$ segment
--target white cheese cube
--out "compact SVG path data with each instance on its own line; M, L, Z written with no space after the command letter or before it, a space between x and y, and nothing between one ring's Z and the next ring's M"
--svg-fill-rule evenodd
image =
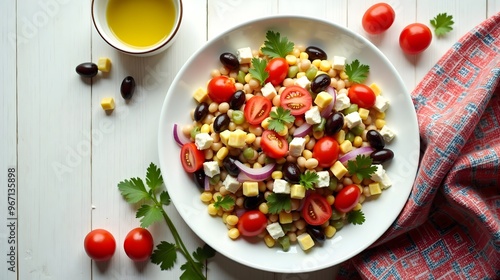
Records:
M320 112L318 106L313 106L312 108L305 112L305 119L308 124L317 124L321 122L321 117Z
M276 193L290 194L290 185L287 181L280 179L275 179L273 185L273 192Z
M204 150L210 148L213 143L213 138L207 133L198 133L195 137L195 145L197 146L198 150Z
M347 108L351 105L349 97L344 93L339 93L336 97L336 101L334 107L336 111L341 111Z
M236 53L237 53L238 60L240 64L245 64L250 63L253 57L251 48L249 47L244 47L246 48L242 48L238 49Z
M389 100L385 97L381 95L377 95L376 98L375 103L373 107L378 111L380 112L384 112L388 109L390 104Z
M316 184L317 188L319 188L328 187L330 183L330 176L328 171L319 171L318 173L317 171L318 179L318 180Z
M284 236L285 234L281 226L278 222L274 222L276 223L272 223L266 226L266 229L271 237L276 240L277 239Z
M273 83L267 82L264 87L261 88L261 91L262 95L268 99L272 100L277 94L275 87L271 84Z
M385 173L382 179L379 183L380 184L382 189L386 189L392 186L392 182L387 173Z
M372 165L378 168L372 174L370 178L372 180L376 182L381 182L383 179L384 173L385 175L385 170L382 165L378 164Z
M361 124L362 122L362 120L358 112L356 111L357 112L353 112L346 115L345 118L348 128L352 128L357 126Z
M235 193L238 191L241 186L241 183L234 177L228 174L223 182L224 187L230 192L234 194Z
M216 175L220 174L220 168L217 162L215 161L208 161L210 162L205 162L203 163L203 167L205 175L211 178L215 176Z
M303 151L304 151L305 145L305 138L300 137L296 137L294 138L293 138L289 145L289 155L294 156L292 157L297 157L301 156Z
M334 56L332 62L332 68L336 70L344 70L346 58L341 56Z
M297 85L303 88L307 88L309 87L311 82L310 81L306 76L303 76L295 80L294 85Z
M390 129L390 128L386 126L388 125L384 125L380 131L380 133L384 139L386 143L388 143L392 141L394 139L395 135L394 131Z

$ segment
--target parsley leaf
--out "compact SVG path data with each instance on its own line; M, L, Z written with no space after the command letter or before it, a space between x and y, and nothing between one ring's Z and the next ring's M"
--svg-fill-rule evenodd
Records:
M144 199L148 199L149 198L149 194L146 189L143 181L139 178L132 178L129 180L125 180L119 183L118 187L122 195L128 203L136 203Z
M348 76L348 79L352 82L357 83L361 83L365 81L369 72L369 67L368 65L360 64L360 63L356 58L355 60L345 66L345 72Z
M168 206L170 204L171 200L169 195L167 191L163 191L160 195L160 202L163 206L164 205Z
M277 214L282 211L290 211L291 209L291 199L289 195L285 194L281 194L271 193L267 198L268 209L269 213L273 214Z
M181 274L181 275L179 279L182 280L202 280L206 279L204 277L202 278L199 273L201 273L201 268L200 268L197 266L196 268L195 265L199 265L199 263L192 264L186 263L181 266L181 270L185 271Z
M356 211L351 211L347 214L347 218L348 222L353 224L356 225L360 225L364 223L365 219L364 213L360 210L354 210Z
M318 182L319 178L319 176L314 172L306 171L306 172L301 174L300 177L300 185L304 186L306 190L314 189L314 184Z
M453 30L452 25L454 24L453 17L452 15L447 15L447 13L440 13L430 21L430 23L434 28L435 35L439 37Z
M194 253L193 251L193 257L200 262L203 262L212 257L215 256L215 250L208 245L206 243L203 247L199 247Z
M358 177L359 180L362 180L366 178L370 178L371 174L373 174L377 169L377 167L372 165L372 160L369 156L363 155L360 155L356 156L355 160L351 160L347 162L347 168L350 174L354 176L354 175Z
M266 41L264 42L264 46L261 50L263 54L267 55L272 58L280 57L285 58L286 55L293 51L294 46L293 42L288 41L287 37L281 37L279 32L267 31L266 36Z
M271 119L269 120L269 124L268 128L269 130L273 130L279 133L282 132L285 127L285 124L294 122L295 118L291 113L290 110L284 109L281 107L277 107L276 113L275 111L271 112L270 115Z
M176 251L176 247L174 244L164 241L163 241L158 244L156 248L153 252L151 256L151 261L155 264L160 265L160 269L163 270L167 270L171 269L174 265L176 261L177 257Z
M157 168L152 162L147 169L146 179L146 183L148 186L153 192L163 185L163 179L161 173L161 169Z
M253 59L252 57L252 65L253 67L249 69L251 76L259 81L261 85L264 85L265 81L269 76L269 74L265 69L267 65L267 61L266 60L254 57Z
M235 204L235 203L234 199L230 196L217 196L216 200L214 203L215 208L218 209L222 208L222 209L226 210L230 210Z
M136 218L142 218L140 219L141 225L141 227L146 228L148 227L155 222L160 221L163 217L161 211L156 205L151 206L153 205L144 204L138 209L136 214Z

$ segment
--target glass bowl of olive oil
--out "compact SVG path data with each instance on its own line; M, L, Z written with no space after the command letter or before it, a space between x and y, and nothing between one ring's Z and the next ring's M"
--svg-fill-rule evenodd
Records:
M122 52L133 55L143 56L154 55L168 48L173 42L179 29L182 19L182 0L92 0L92 18L94 26L99 34L109 45Z

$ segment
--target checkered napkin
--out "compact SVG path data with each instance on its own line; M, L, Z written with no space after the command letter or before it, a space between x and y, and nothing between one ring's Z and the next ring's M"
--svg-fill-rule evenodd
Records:
M410 197L400 215L387 232L373 246L341 265L338 279L500 279L500 13L485 21L467 34L446 53L424 78L412 93L420 130L422 152L420 164Z

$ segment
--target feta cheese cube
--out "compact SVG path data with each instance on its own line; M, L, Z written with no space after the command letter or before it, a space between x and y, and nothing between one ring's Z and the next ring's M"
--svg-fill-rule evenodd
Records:
M324 108L328 106L333 100L333 96L328 93L324 91L321 91L316 97L314 100L314 103L318 106L322 108Z
M305 112L305 119L308 124L317 124L321 122L321 117L320 112L318 106L313 106L312 108Z
M273 185L273 192L276 193L290 194L290 185L287 181L280 179L275 179Z
M252 57L253 59L252 51L250 47L247 47L243 48L237 49L236 55L237 53L238 60L240 64L244 64L251 63Z
M315 244L311 236L307 233L303 233L298 236L297 235L297 240L302 250L306 251L314 246Z
M204 150L210 148L213 143L213 138L207 133L198 133L195 137L195 145L197 146L198 150Z
M345 117L348 128L352 128L357 126L361 124L362 122L362 120L358 112L356 111L357 112L353 112L346 115Z
M348 171L346 167L339 161L336 161L332 167L331 166L330 170L334 176L338 179L341 179Z
M332 62L332 68L336 70L344 70L346 58L341 56L334 56Z
M301 156L305 148L305 142L306 142L305 138L300 137L296 137L294 138L293 138L289 145L289 155L294 156L292 157L297 157Z
M389 177L387 173L386 172L383 176L382 180L379 182L381 186L382 189L386 189L392 186L392 181Z
M262 95L268 99L272 100L277 94L275 87L271 84L273 83L267 82L264 87L261 88L261 91Z
M394 131L390 129L390 128L386 126L388 125L384 125L380 131L380 133L384 139L386 143L388 143L392 141L394 139L395 135Z
M209 162L204 162L203 165L205 175L211 178L212 178L216 175L220 174L220 168L218 162L214 161L207 161Z
M285 234L281 226L278 222L274 222L276 223L272 223L266 226L266 229L271 237L276 240L277 239L284 236Z
M296 199L301 199L305 197L305 187L299 184L295 184L290 187L290 194L291 198Z
M256 182L244 182L243 185L243 195L247 197L254 197L258 195L259 193L258 183Z
M234 194L235 193L238 191L241 186L241 183L234 177L228 174L223 182L223 186L227 189L226 190Z
M378 164L373 165L377 168L372 174L371 173L370 179L376 182L381 182L383 179L384 174L386 173L385 170L382 165Z
M309 87L311 82L307 77L308 76L303 76L295 80L294 85L297 85L303 88L307 88Z
M339 93L336 97L336 101L334 107L336 111L341 111L347 108L351 105L349 97L344 93Z
M380 112L384 112L388 109L390 104L389 100L385 97L381 95L377 95L376 98L375 103L373 107L378 111Z
M319 188L328 187L330 183L330 176L328 171L319 171L318 173L317 171L318 178L318 182L317 180L316 186Z

